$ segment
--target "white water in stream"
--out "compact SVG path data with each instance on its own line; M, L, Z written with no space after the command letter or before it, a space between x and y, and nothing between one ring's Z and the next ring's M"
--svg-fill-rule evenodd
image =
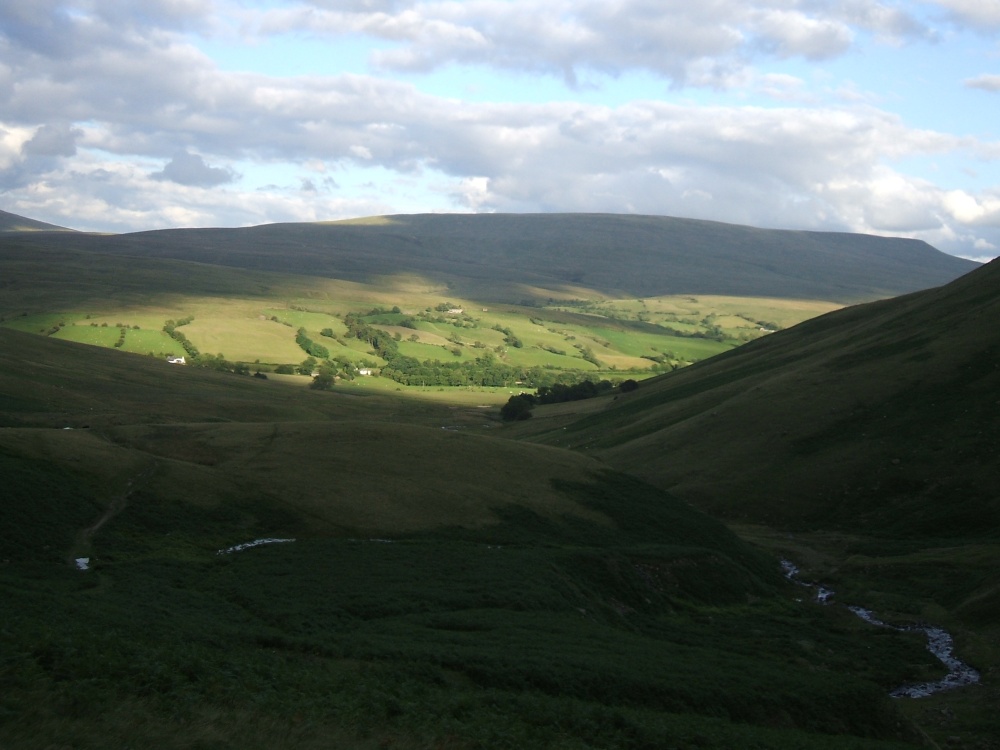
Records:
M892 697L904 697L917 698L926 697L938 692L978 683L980 679L980 673L954 656L954 644L951 635L943 629L932 626L915 625L902 627L889 624L877 618L871 610L856 606L848 606L849 610L870 624L899 631L921 631L927 636L927 649L948 668L949 674L940 680L912 685L903 685L889 692ZM782 560L781 565L786 577L794 583L816 589L815 599L818 603L829 604L835 592L821 585L805 583L797 578L799 570L791 561Z
M294 542L296 539L276 538L262 538L245 543L236 545L225 549L218 550L216 554L220 555L232 553L267 544L282 543L287 543Z

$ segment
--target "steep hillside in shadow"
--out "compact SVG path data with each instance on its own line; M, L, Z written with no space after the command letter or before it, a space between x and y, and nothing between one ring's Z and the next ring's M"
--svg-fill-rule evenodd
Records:
M672 374L641 383L639 390L610 402L603 411L550 430L543 419L525 429L539 433L535 438L584 449L728 518L791 527L836 526L886 535L997 536L1000 532L1000 499L996 492L1000 466L1000 282L1000 262L996 261L941 288L837 311Z
M192 368L0 330L0 469L5 491L0 508L0 590L4 603L0 744L4 747L395 747L640 748L678 746L901 750L918 742L919 734L886 693L897 684L939 674L919 644L901 634L875 638L847 616L799 601L775 559L752 547L716 520L643 481L610 470L580 453L453 430L455 413L446 407L355 397Z
M457 295L475 299L516 301L548 296L537 289L567 291L581 286L618 297L694 294L774 297L852 302L896 295L943 284L976 267L973 262L949 256L920 241L851 234L769 230L713 222L665 217L588 214L499 215L433 215L392 216L333 223L268 225L238 229L176 229L111 236L87 235L31 237L31 243L58 242L63 249L81 249L109 254L178 259L233 267L365 281L403 273L414 274L446 284Z

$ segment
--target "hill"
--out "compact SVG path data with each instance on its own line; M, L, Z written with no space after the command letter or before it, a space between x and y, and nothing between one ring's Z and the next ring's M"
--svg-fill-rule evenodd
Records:
M578 287L614 297L646 297L673 294L720 295L854 302L900 294L945 283L977 266L972 262L949 256L920 241L840 233L768 230L704 221L666 217L581 214L509 215L454 215L436 214L375 217L363 220L309 224L278 224L236 229L174 229L109 236L77 234L55 238L60 247L107 254L193 261L206 264L369 282L408 275L445 285L454 295L483 302L535 300L571 294ZM44 244L53 239L38 235L29 242Z
M747 545L719 523L656 488L575 453L472 432L452 408L391 398L319 392L270 380L167 365L161 361L0 329L0 463L6 497L0 508L0 589L10 616L4 620L0 744L19 749L53 746L386 747L634 748L673 745L770 748L913 747L919 736L885 694L895 684L936 673L920 645L900 633L871 637L853 617L795 601L773 558Z
M958 650L984 674L983 686L936 697L933 707L904 706L925 721L937 710L951 718L924 725L939 742L958 735L970 746L988 747L999 731L989 706L996 700L1000 611L1000 496L996 493L1000 466L1000 328L1000 262L995 261L943 287L836 311L671 374L643 381L634 392L572 405L536 407L534 418L510 430L525 438L576 449L643 478L728 522L746 537L802 563L846 601L885 613L887 622L930 621L954 632Z
M995 261L944 287L829 313L675 373L644 381L638 392L608 403L606 410L564 426L546 439L581 447L727 517L790 526L829 525L875 527L893 535L1000 534L1000 507L995 492L1000 465L996 393L1000 392L1000 330L991 322L1000 318L1000 263Z
M5 232L35 232L58 231L72 231L65 228L55 225L27 218L4 211L0 211L0 233Z
M457 328L488 339L500 357L506 341L560 347L575 340L588 354L626 345L664 323L721 330L725 316L759 327L764 314L730 299L727 315L705 314L701 297L682 310L656 300L602 300L602 295L667 286L686 262L669 247L692 247L719 259L719 268L677 278L740 288L823 291L824 298L856 299L886 294L883 283L918 283L968 267L918 243L794 234L638 217L392 217L353 223L109 236L20 232L1 238L4 327L0 328L0 593L10 613L1 632L0 746L569 748L914 748L939 720L888 698L900 683L941 677L943 670L911 633L875 630L843 609L802 602L801 589L782 579L777 553L810 562L848 595L879 605L879 613L940 621L948 617L966 629L955 633L986 675L999 659L989 623L996 621L997 559L989 530L969 528L967 519L945 511L906 524L897 512L932 508L922 501L881 511L879 495L858 494L853 505L866 513L861 531L832 503L808 494L820 456L863 470L850 449L853 423L828 423L826 432L810 390L843 382L891 405L894 387L921 394L923 372L912 364L936 362L941 385L963 385L961 365L971 387L940 400L939 420L965 409L995 382L961 314L972 308L995 320L989 266L943 289L827 315L631 393L555 407L520 427L550 445L510 440L476 394L464 406L338 386L331 393L302 387L308 377L267 377L169 365L161 358L126 353L133 336L154 353L165 321L228 347L230 330L309 331L328 328L345 339L348 314L375 304L414 306L414 311L369 310L362 322L399 328L399 344L428 345L434 334L460 350L466 344ZM729 423L723 411L758 386L788 426L791 445L773 457L789 465L752 475L742 444L766 436L770 414L762 401ZM449 318L448 300L520 299L534 319L515 321L515 305L489 305L490 320ZM990 698L947 705L966 712L961 724L987 739L996 727ZM61 340L68 332L110 334L121 352ZM767 487L807 493L775 516ZM665 429L692 420L688 445L658 443ZM752 545L686 500L739 520ZM660 470L674 452L698 470L675 476ZM576 338L600 321L599 335L585 347ZM220 324L224 308L245 322L237 329ZM981 447L972 434L943 453ZM910 456L893 452L888 466L909 468ZM757 493L742 507L733 488Z

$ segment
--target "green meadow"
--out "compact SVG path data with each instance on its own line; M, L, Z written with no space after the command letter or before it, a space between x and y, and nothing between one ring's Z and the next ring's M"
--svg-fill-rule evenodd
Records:
M658 217L423 217L231 230L181 230L115 237L13 232L0 236L0 556L0 747L16 750L113 747L643 750L648 748L891 749L995 746L998 604L995 421L996 284L980 273L944 288L838 310L842 306L953 279L968 265L912 241L769 231ZM982 684L917 700L890 699L891 689L947 674L917 633L871 626L845 606L868 605L892 623L930 622L951 631L959 655L982 672ZM537 406L526 421L504 423L500 409L515 393L580 378L639 381L586 400ZM826 607L781 574L783 557L838 593ZM183 352L188 367L164 361Z
M649 323L639 304L611 300L581 312L558 305L524 307L509 305L487 307L463 300L446 302L465 306L468 312L454 316L433 309L446 303L435 295L418 301L408 294L409 307L403 309L394 295L383 293L375 309L402 309L400 313L369 314L373 307L329 300L305 300L301 298L174 297L172 309L166 309L154 298L147 307L136 303L103 310L93 305L74 310L67 308L55 314L5 311L0 326L105 347L114 347L118 340L118 325L128 328L122 350L159 356L184 354L183 348L161 330L168 321L192 318L179 329L199 352L257 366L297 365L309 355L294 340L299 329L328 350L330 359L343 358L357 365L383 366L385 362L366 343L345 336L343 316L351 312L397 340L400 354L422 361L471 363L488 351L505 364L525 370L541 368L569 382L580 377L647 377L660 369L670 369L696 362L766 334L746 321L748 317L805 319L831 306L804 302L797 307L787 301L746 299L744 317L721 314L737 304L731 298L719 302L720 308L712 312L713 299L698 305L698 312L705 314L702 321ZM642 301L647 308L678 306L684 301L659 298ZM373 287L371 297L379 296Z

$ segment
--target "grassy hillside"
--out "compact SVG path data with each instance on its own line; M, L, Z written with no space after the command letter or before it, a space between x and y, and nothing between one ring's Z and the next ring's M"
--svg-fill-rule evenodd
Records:
M990 323L1000 315L1000 265L992 263L945 287L828 314L670 375L643 382L641 390L609 404L606 410L551 433L550 439L583 448L733 518L780 523L872 525L896 535L995 533L1000 529L995 493L997 425L993 394L1000 391L1000 331Z
M279 365L298 365L308 354L297 341L298 330L325 349L333 367L348 376L359 366L382 368L388 364L365 338L347 334L345 315L358 316L368 326L398 340L398 353L419 363L431 361L438 373L409 372L395 380L403 385L483 385L488 356L508 369L493 385L542 384L548 380L624 378L694 362L838 306L823 301L685 295L669 297L614 300L593 289L575 288L573 298L557 296L541 305L488 304L455 296L447 286L402 276L375 284L239 269L171 259L128 258L76 249L51 234L49 245L26 242L21 234L0 239L0 327L160 357L185 354L184 346L164 329L172 321L185 321L177 328L197 351L272 371ZM459 372L441 371L461 364Z
M70 231L62 227L31 219L4 211L0 211L0 233L7 232L39 232L62 231Z
M0 633L0 746L531 748L898 748L923 746L957 728L983 747L995 735L997 552L987 480L996 467L991 412L969 406L995 390L995 267L989 266L944 288L794 323L853 299L893 293L883 280L918 286L968 267L919 243L759 230L648 217L391 217L355 223L147 233L119 237L17 232L0 238L0 585L6 615ZM496 408L514 388L409 386L384 378L343 379L330 392L311 389L309 375L279 375L273 365L302 358L304 336L356 364L385 355L384 337L429 373L445 361L605 376L638 367L668 369L751 343L625 393L545 408L514 430L500 429ZM817 607L780 574L779 554L790 557L888 618L942 621L986 677L983 687L911 704L887 698L900 683L941 677L944 671L914 634L870 627L841 607ZM167 364L161 355L195 342L203 365L239 359L246 374ZM694 251L717 262L712 274L685 272ZM687 501L735 520L743 538ZM945 423L943 443L920 431Z
M776 560L747 545L726 528L660 490L573 452L498 439L482 428L483 412L385 396L316 392L284 382L223 374L11 331L1 331L0 463L6 486L0 513L0 590L4 603L0 745L15 748L128 746L284 747L625 748L683 746L789 748L911 748L920 736L885 693L898 683L940 673L918 641L903 634L869 632L851 615L796 600L799 591L782 580ZM262 537L289 541L224 552Z
M937 697L930 705L907 708L925 719L938 710L951 718L930 723L938 740L957 733L980 738L996 737L999 728L988 707L998 696L1000 597L1000 503L996 483L1000 472L1000 328L1000 264L994 262L944 287L834 312L681 371L642 382L636 392L587 404L536 408L535 417L511 430L522 437L582 451L644 478L731 523L746 536L806 563L812 575L830 583L848 600L889 613L899 621L927 620L954 629L960 650L984 672L984 686Z
M434 215L392 216L323 224L280 224L238 229L180 229L106 236L76 234L58 238L61 247L148 258L167 258L262 271L273 271L381 284L413 276L425 283L443 285L455 296L486 302L540 301L555 295L573 297L577 288L594 290L609 297L647 297L682 294L788 298L846 302L889 296L939 285L976 267L972 262L946 255L919 241L847 234L767 230L712 222L664 217L582 214L508 215ZM40 234L26 239L37 246L52 240Z
M839 306L838 300L878 297L950 279L975 264L944 255L921 243L861 236L770 231L661 217L588 215L466 216L390 216L327 224L274 225L234 230L182 230L113 236L60 232L7 232L0 236L0 326L61 339L160 357L184 355L199 364L225 369L311 372L322 366L348 382L365 369L405 387L530 388L586 379L614 382L686 366Z

